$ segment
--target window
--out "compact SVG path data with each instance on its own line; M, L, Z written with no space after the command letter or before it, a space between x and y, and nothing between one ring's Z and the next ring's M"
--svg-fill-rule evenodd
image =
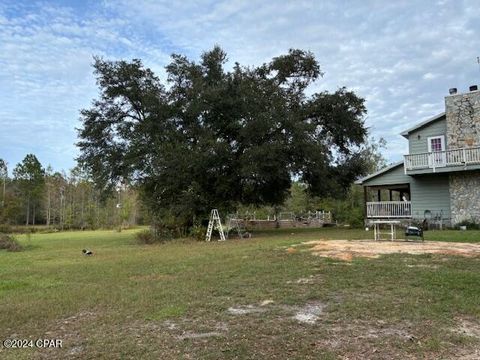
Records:
M428 137L427 142L428 140L428 152L436 152L445 151L445 138L442 134L442 136Z
M440 167L445 167L446 165L445 139L445 136L441 136L429 137L427 138L428 144L428 152L430 153L428 157L429 167L433 168Z

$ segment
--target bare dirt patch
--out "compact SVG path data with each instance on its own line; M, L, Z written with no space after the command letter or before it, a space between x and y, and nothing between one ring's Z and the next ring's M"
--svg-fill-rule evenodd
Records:
M219 332L209 332L201 333L189 332L185 332L184 334L178 337L178 339L182 340L191 339L199 339L213 337L220 337L225 335Z
M242 306L230 307L227 310L228 313L232 315L243 315L257 313L261 313L266 311L266 309L264 308L253 305L246 305Z
M406 266L410 268L417 268L434 269L438 269L439 267L438 265L424 264L407 264Z
M480 340L480 323L477 321L475 321L467 319L462 319L458 321L458 325L457 327L453 329L453 331L459 334L474 338L478 340Z
M315 302L313 303L309 303L307 304L303 307L295 314L294 319L302 323L310 324L314 324L319 318L319 317L323 312L325 305L319 302Z
M308 276L310 277L300 278L294 281L290 280L285 283L290 284L294 283L297 284L310 284L314 283L316 279L315 278L313 275Z
M314 246L309 249L314 255L342 260L349 261L356 257L373 258L377 258L382 255L399 253L410 254L434 254L455 255L469 257L480 256L480 244L443 242L436 242L432 241L424 242L386 241L352 240L319 240L301 243L304 245Z
M268 307L276 302L272 299L266 299L257 304L253 304L233 306L228 308L227 311L230 315L243 315L259 313L263 313L269 310L267 307Z

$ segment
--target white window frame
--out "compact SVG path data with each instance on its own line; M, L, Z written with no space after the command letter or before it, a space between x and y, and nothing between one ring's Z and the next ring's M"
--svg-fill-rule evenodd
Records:
M429 137L427 138L428 152L430 153L432 152L431 141L431 140L436 139L441 139L441 151L445 151L446 150L445 143L445 136L443 135L438 135L440 136L435 136Z
M428 151L429 155L428 157L429 167L432 168L435 173L435 168L441 167L445 167L446 165L446 154L445 137L444 135L441 135L437 136L427 137L428 147ZM441 150L437 152L432 152L431 140L440 138L441 142Z

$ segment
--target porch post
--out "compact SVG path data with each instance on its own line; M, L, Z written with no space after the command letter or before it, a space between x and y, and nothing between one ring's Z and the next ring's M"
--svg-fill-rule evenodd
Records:
M389 200L392 201L392 191L393 190L389 189Z
M380 188L377 192L377 199L379 203L381 200L381 190Z
M366 221L367 217L367 199L368 201L367 192L367 187L365 186L363 186L364 192L364 218Z

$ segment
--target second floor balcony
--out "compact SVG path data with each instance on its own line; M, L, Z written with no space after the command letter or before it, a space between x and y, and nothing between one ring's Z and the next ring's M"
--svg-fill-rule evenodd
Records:
M470 169L480 169L480 147L471 147L467 148L425 153L405 155L405 174L417 174L433 172L443 172L456 171Z

